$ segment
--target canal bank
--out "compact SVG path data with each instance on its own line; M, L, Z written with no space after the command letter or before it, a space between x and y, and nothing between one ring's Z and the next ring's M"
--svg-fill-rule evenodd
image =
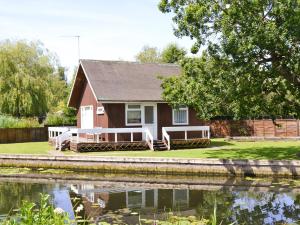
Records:
M155 174L178 175L219 175L242 176L268 176L270 175L280 177L295 177L300 175L300 160L239 160L217 159L193 159L171 158L128 157L84 156L57 156L35 155L12 155L6 154L4 155L0 155L0 167L16 167L39 168L64 169L68 169L80 171L93 171L115 173Z

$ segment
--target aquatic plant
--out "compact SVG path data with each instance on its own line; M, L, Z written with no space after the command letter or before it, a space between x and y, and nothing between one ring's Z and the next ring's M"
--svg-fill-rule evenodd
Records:
M203 218L199 219L194 216L187 216L189 217L181 216L177 216L172 214L174 213L170 213L168 217L166 219L162 220L156 220L140 219L140 225L148 224L151 225L209 225L209 220Z
M62 209L58 208L54 208L54 206L49 203L49 195L45 195L41 194L39 205L32 202L27 201L23 201L21 208L17 210L16 214L11 214L6 217L1 223L1 225L17 225L15 224L22 225L65 225L72 224L67 213Z
M75 201L75 205L73 205L75 214L75 219L73 220L70 219L69 214L60 208L56 208L51 204L49 195L40 194L40 200L38 204L31 202L27 201L23 201L20 209L16 210L16 213L9 213L9 215L1 221L0 220L0 225L62 225L85 224L83 225L91 224L89 225L95 224L89 216L85 218L78 214L84 210L84 205L79 201ZM138 225L219 225L223 223L217 223L217 212L216 201L215 203L214 210L214 214L212 215L210 220L203 218L198 218L195 216L182 216L173 212L167 212L158 219L155 214L153 219L149 219L141 218L141 215L137 212L133 212L129 209L125 210L126 209L121 210L122 212L126 212L132 215L139 215L138 220ZM110 212L105 215L108 216L114 220L112 224L117 224L128 225L120 219L121 215ZM111 223L105 221L98 221L98 225L107 225Z

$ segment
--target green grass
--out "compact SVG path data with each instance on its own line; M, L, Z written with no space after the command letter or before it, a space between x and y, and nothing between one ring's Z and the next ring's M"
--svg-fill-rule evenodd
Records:
M0 154L48 154L48 152L51 148L48 143L49 142L31 142L27 143L22 143L4 144L0 144Z
M153 152L155 151L140 151L106 152L82 153L78 153L75 155L86 155L109 156L117 156L140 157L154 157L187 158L210 158L233 159L275 159L279 160L284 159L300 159L300 157L296 155L300 153L300 141L269 141L247 142L227 141L220 139L212 139L212 142L210 146L206 148L197 149L193 149ZM67 152L64 154L76 154Z
M65 152L65 155L96 156L117 156L140 157L159 157L182 158L210 158L233 159L300 159L300 141L268 141L248 142L226 141L222 139L212 139L212 142L210 146L206 148L181 150L161 151L126 151L83 153ZM17 154L49 154L50 147L47 142L33 142L31 143L4 144L0 144L0 154L6 153Z

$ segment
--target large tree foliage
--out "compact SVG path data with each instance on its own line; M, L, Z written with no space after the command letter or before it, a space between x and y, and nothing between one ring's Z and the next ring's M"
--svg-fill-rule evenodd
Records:
M56 106L60 101L64 100L67 93L66 83L63 77L64 70L59 65L56 57L47 51L40 42L32 43L34 42L29 43L24 41L18 41L14 42L8 41L0 42L0 113L8 114L19 117L22 116L44 116L51 108Z
M203 102L202 108L198 105L198 113L204 117L218 115L231 114L236 117L266 115L274 117L279 116L300 116L300 88L300 2L296 0L232 0L210 1L203 0L193 1L169 0L160 0L159 9L165 13L173 12L173 20L176 24L175 35L179 37L188 36L196 41L192 49L193 53L197 53L202 46L206 52L199 60L195 59L184 64L182 80L174 78L177 82L170 80L165 82L165 98L174 104L180 104L187 103L193 105ZM181 91L188 99L179 102L174 96L176 91ZM189 95L189 86L193 86L194 90L205 90L205 92ZM188 87L181 86L188 82ZM170 89L176 89L173 93Z
M184 58L186 54L186 50L184 48L180 47L176 44L175 43L171 43L164 48L161 53L161 61L164 63L178 63Z
M160 52L157 47L144 46L141 51L137 54L136 59L138 62L147 63L178 63L183 59L186 54L186 50L175 43L170 43Z
M160 56L159 50L155 47L151 47L146 45L142 49L136 56L136 60L139 62L144 63L159 63L161 61Z

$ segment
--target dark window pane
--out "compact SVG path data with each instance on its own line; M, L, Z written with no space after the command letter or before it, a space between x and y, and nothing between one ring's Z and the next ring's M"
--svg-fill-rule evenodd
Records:
M145 202L146 207L154 207L154 190L146 190L146 204Z
M139 110L135 111L127 111L127 123L132 124L140 124L141 122L141 111Z
M154 110L154 107L152 106L145 106L145 123L148 124L153 124L154 122L154 112L153 114Z

